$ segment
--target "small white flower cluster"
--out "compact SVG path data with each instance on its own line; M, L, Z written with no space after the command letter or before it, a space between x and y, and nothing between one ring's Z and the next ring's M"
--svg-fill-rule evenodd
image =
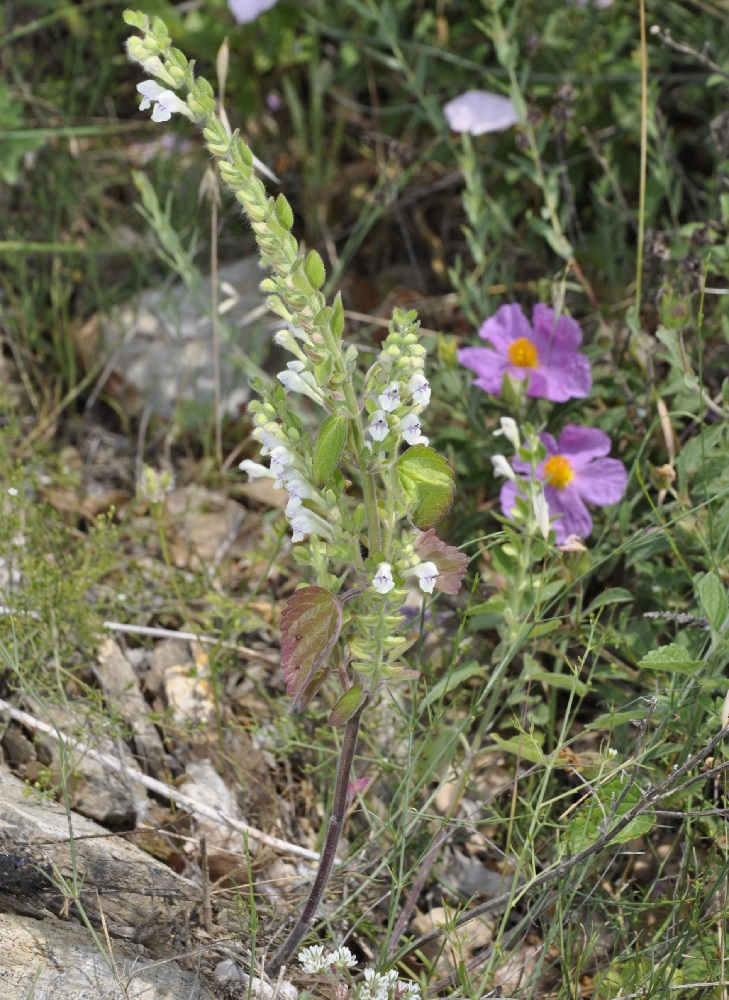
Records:
M419 415L430 400L430 389L428 381L422 373L415 373L404 383L392 380L384 390L376 396L378 407L371 413L367 431L372 441L378 443L384 440L391 431L410 445L421 444L428 444L428 440L421 432Z
M327 505L323 496L311 481L309 474L297 452L296 443L290 440L282 426L272 419L273 415L265 406L254 415L256 425L251 434L262 444L261 456L270 455L269 467L250 460L244 460L238 467L252 478L273 478L275 489L285 488L290 493L285 512L292 530L292 541L297 542L302 541L305 535L318 535L331 542L334 538L333 527L327 519ZM304 500L309 501L309 506L304 506Z
M396 970L391 970L386 973L379 973L372 969L364 969L364 982L354 986L354 1000L420 1000L420 989L416 983L399 979ZM356 958L348 948L343 947L327 953L321 944L301 949L298 958L306 974L330 973L334 977L339 970L352 969L356 964Z
M373 448L393 433L396 443L403 439L409 445L428 444L428 439L421 434L419 415L429 402L431 393L429 384L423 373L426 349L418 343L413 315L401 313L394 318L390 333L385 341L376 366L378 380L371 390L369 402L368 446Z
M364 972L364 983L360 984L357 990L357 1000L410 1000L420 1000L420 990L417 984L410 981L399 980L395 969L383 974L367 968Z
M315 945L302 949L299 953L298 958L306 974L315 974L329 971L333 972L338 969L348 969L356 966L356 959L352 952L345 946L329 952L325 952L323 945Z
M432 594L438 574L438 569L435 563L431 561L425 561L413 566L407 566L399 571L402 577L416 576L420 589L427 594ZM391 563L383 562L378 565L377 571L372 581L373 588L380 594L386 594L395 587Z

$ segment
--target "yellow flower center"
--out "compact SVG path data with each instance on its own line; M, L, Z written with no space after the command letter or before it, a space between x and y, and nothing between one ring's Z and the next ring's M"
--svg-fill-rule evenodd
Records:
M508 360L517 367L536 368L538 363L538 352L536 346L528 338L520 337L511 343L508 348Z
M562 455L556 455L549 458L544 465L544 474L545 480L552 486L558 489L562 489L568 485L574 478L574 472L568 459Z

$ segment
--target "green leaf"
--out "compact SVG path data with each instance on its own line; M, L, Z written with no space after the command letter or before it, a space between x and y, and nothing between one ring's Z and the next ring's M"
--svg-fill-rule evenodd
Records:
M445 459L431 448L419 443L411 447L400 456L396 466L398 478L410 516L415 526L424 531L434 526L444 515L450 507L455 487L453 472Z
M473 677L484 677L487 669L483 664L478 661L472 660L452 670L438 681L428 692L426 696L419 704L419 709L423 711L437 703L452 691L461 687Z
M304 264L304 271L310 283L315 289L319 289L324 283L326 276L325 268L321 257L316 250L311 250L307 255Z
M293 212L289 203L283 194L279 194L276 199L275 204L275 208L277 219L285 229L289 230L292 228L294 219Z
M348 418L340 414L331 414L320 427L315 440L313 451L313 475L314 481L318 488L324 487L329 481L338 464L346 440L348 428Z
M325 589L317 586L310 586L297 590L289 599L281 617L281 660L288 692L292 698L291 713L305 707L326 678L328 670L320 669L324 660L333 647L340 633L342 622L341 603Z
M545 755L541 748L544 738L543 733L536 733L528 735L524 733L516 737L505 739L492 731L489 735L496 748L504 753L515 755L528 762L538 764L544 761Z
M315 380L318 386L323 387L328 383L332 376L334 368L334 360L331 354L327 354L324 359L315 366L313 371Z
M634 595L624 588L618 587L612 587L606 589L603 593L594 599L587 608L584 613L586 616L602 610L604 606L611 604L624 603L632 602L634 599Z
M365 695L361 686L355 685L343 694L331 710L328 721L330 725L337 727L343 725L353 716L364 700Z
M341 292L338 292L334 300L331 322L331 330L335 337L341 338L344 328L344 316Z
M649 652L638 662L638 666L655 670L663 670L676 673L693 674L704 665L703 661L693 658L685 648L675 643L673 643Z
M567 828L567 837L572 850L576 852L582 850L597 839L607 818L609 817L608 829L638 804L642 796L641 788L637 783L632 785L617 806L615 805L625 788L625 784L629 779L628 775L622 772L603 783L591 788L589 802L578 811ZM650 809L636 817L612 838L611 844L623 843L635 837L646 835L655 824L655 813Z
M718 631L725 623L729 610L725 588L717 575L713 572L708 572L697 577L694 583L696 592L703 612L713 630Z

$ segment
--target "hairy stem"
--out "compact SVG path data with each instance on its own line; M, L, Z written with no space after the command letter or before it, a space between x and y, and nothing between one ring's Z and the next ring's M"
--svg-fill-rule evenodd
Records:
M328 829L317 872L307 901L295 925L287 938L267 965L268 971L274 973L289 960L309 929L321 901L332 871L346 815L348 786L357 742L362 712L366 706L366 701L347 722L344 733L331 814Z

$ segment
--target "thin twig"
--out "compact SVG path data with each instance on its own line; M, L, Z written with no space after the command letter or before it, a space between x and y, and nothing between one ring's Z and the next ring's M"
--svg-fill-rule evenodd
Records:
M315 861L321 860L318 853L269 835L243 822L216 810L165 784L140 772L130 770L120 761L79 741L74 741L70 737L38 719L0 699L0 712L22 725L48 736L66 747L88 757L143 786L153 793L174 803L178 808L228 827L278 851Z
M603 830L592 844L543 872L522 887L516 902L528 895L533 895L534 890L556 880L563 878L578 865L610 844L616 836L640 815L648 810L653 803L685 789L698 782L729 769L729 761L694 776L681 784L675 784L678 780L713 754L716 749L729 734L729 724L720 730L700 751L676 768L667 779L643 793L637 804L622 816L607 830ZM506 893L480 904L454 920L452 926L459 927L480 915L499 908L512 899L512 893ZM414 951L422 948L442 935L443 929L439 928L420 937L403 948L395 957L394 961L400 961Z
M706 48L701 52L685 44L675 41L668 30L662 31L658 25L653 25L650 30L650 34L658 38L663 44L672 49L683 54L691 56L707 68L725 78L729 78L729 72L711 59L707 53L708 43L706 43Z
M231 650L248 659L259 659L265 662L278 664L280 658L278 654L257 650L238 644L191 632L174 630L157 627L128 624L111 621L102 622L102 627L110 630L128 634L164 639L178 639L182 641L193 641L206 645L212 645Z

